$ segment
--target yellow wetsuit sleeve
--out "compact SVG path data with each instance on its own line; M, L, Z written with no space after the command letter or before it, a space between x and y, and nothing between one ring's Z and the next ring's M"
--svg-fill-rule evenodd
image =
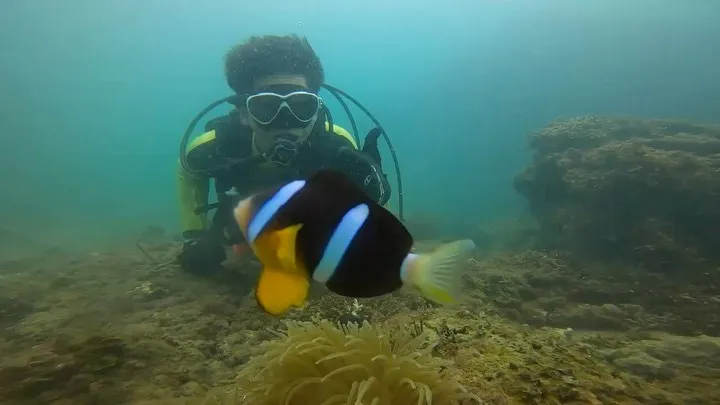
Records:
M210 182L208 178L195 176L184 170L178 161L177 176L177 188L182 232L193 230L200 230L207 229L207 220L206 213L195 214L195 208L206 206L208 202L209 184Z
M208 176L192 174L186 171L178 161L176 174L178 198L182 231L201 230L207 229L207 213L196 214L195 209L208 205L208 200L210 180ZM211 144L215 139L215 131L209 131L195 139L191 142L187 149L187 155L193 154L197 163L198 157L202 162L203 158L202 146Z

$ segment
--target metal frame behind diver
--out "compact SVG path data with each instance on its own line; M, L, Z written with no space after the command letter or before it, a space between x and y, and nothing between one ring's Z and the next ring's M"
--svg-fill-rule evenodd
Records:
M356 122L347 104L341 96L345 97L366 114L380 131L387 144L393 160L395 172L397 177L399 213L400 220L404 220L404 207L402 182L400 168L396 153L389 137L379 121L358 101L347 93L336 87L326 84L321 86L334 96L343 108L349 120L352 127L352 133L358 146L362 146L360 140ZM233 95L224 98L211 103L196 115L190 123L184 134L180 144L180 154L179 158L182 168L189 173L197 175L206 173L217 168L217 167L199 170L190 168L186 158L186 149L193 132L200 120L209 112L219 106L225 103L229 103L235 105L239 96ZM331 132L334 132L333 118L327 106L322 104ZM255 160L251 158L237 159L228 162L225 166L233 165L248 161Z

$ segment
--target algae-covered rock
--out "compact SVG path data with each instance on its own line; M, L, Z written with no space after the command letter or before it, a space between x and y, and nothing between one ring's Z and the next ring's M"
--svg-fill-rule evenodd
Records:
M668 380L673 378L677 372L672 366L653 357L645 353L639 353L615 359L614 363L624 369L649 380Z
M546 247L568 250L579 254L597 257L631 259L657 271L679 272L711 262L720 263L720 200L720 126L708 126L671 121L624 118L579 117L555 122L530 137L530 144L534 151L533 163L515 179L515 188L527 198L532 212L541 227L541 240Z
M616 305L611 304L595 305L581 304L576 306L561 308L548 315L548 324L555 326L562 327L584 328L594 330L627 330L633 322L632 318L624 311Z
M720 399L720 393L716 391L711 393L707 387L696 386L699 380L714 381L715 387L720 378L720 338L703 336L691 337L685 337L660 334L654 334L651 338L637 341L619 348L603 350L601 352L610 362L625 370L652 382L665 381L677 386L683 391L691 393L695 390L694 398L690 395L685 399L686 403L717 403Z
M664 274L648 272L640 267L616 262L581 261L573 256L556 252L528 251L520 253L501 254L474 261L474 269L468 272L468 295L474 305L522 324L590 330L644 331L659 330L690 336L701 334L720 336L720 289L714 280L716 276L710 271L680 278L668 277Z
M33 304L30 302L21 298L9 296L9 297L0 297L0 329L3 329L22 319L28 315L34 312L35 308Z
M614 360L641 353L663 362L669 362L673 364L691 364L699 366L718 369L720 372L720 338L704 336L690 337L667 335L656 335L654 339L641 340L624 349L613 351L607 355Z
M112 372L124 363L127 348L120 339L95 336L77 344L67 344L59 340L45 351L37 354L30 358L23 364L11 364L0 366L0 399L9 403L35 403L30 401L40 401L38 403L48 403L68 397L82 398L86 401L98 401L109 404L120 403L125 399L122 391L112 379ZM100 393L97 389L102 386L104 390Z

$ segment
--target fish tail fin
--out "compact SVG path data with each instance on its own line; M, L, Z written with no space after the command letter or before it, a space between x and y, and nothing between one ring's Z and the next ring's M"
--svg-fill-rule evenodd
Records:
M467 262L475 248L473 240L466 239L449 243L441 246L431 253L418 255L409 265L410 276L409 281L419 289L425 297L439 304L446 305L458 304L461 300L461 282Z

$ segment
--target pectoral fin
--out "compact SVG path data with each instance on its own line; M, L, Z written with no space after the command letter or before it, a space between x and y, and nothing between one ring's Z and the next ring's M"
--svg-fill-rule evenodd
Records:
M292 272L304 268L298 264L296 253L296 245L297 233L303 224L297 224L280 230L267 232L260 235L252 246L253 250L265 267L279 269Z
M259 306L265 311L273 315L280 315L286 312L293 306L300 307L304 305L308 294L309 284L309 278L301 273L287 272L276 269L269 268L265 268L262 272L256 291L256 296Z
M296 252L296 246L297 234L303 224L297 224L275 232L277 255L280 267L289 270L296 270L302 266L298 266Z

